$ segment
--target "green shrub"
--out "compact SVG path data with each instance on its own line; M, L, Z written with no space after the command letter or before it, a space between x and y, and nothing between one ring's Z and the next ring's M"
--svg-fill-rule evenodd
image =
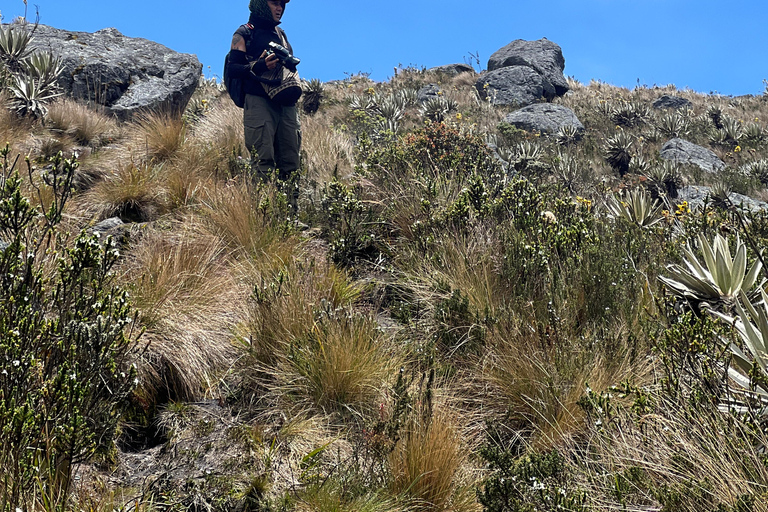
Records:
M126 294L113 284L111 270L119 255L110 239L103 246L97 239L83 233L70 242L58 228L63 206L68 196L77 161L55 157L38 184L33 181L33 169L28 173L33 183L24 183L9 158L10 149L6 147L0 154L2 169L0 176L0 238L9 244L0 254L0 352L5 358L0 380L0 511L41 507L52 509L61 506L66 498L74 467L98 452L111 449L121 410L135 382L135 370L128 362L134 339L125 332L131 320ZM41 198L49 197L47 208L33 206L22 190L31 185Z
M567 468L561 454L555 450L544 454L534 453L523 456L516 456L513 452L490 445L481 450L482 457L488 462L492 475L484 481L482 489L478 491L478 498L486 512L529 512L566 510L574 512L585 512L589 510L584 493L573 491Z

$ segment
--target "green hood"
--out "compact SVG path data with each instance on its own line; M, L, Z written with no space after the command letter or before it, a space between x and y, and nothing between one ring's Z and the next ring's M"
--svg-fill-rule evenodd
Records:
M257 18L261 20L265 21L274 25L279 24L274 22L270 8L269 8L267 0L250 0L249 8L252 14L252 18Z

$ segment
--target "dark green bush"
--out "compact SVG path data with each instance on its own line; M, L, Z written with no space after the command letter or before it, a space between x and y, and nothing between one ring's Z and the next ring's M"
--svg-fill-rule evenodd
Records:
M0 154L2 169L0 176L0 239L9 244L0 254L0 353L3 358L0 376L0 511L41 507L53 510L64 506L74 467L99 452L111 449L121 410L135 382L135 369L128 361L134 341L125 331L131 320L126 294L112 284L111 269L119 256L110 239L103 245L95 238L82 233L71 243L58 227L77 162L56 157L49 163L48 170L39 176L29 167L29 182L24 182L9 159L10 150L7 146ZM34 206L24 195L25 186L39 192L40 200L50 194L48 208Z
M488 462L492 475L484 481L482 489L478 491L478 498L486 512L530 512L566 510L574 512L585 512L590 509L586 506L586 496L582 493L572 490L565 461L557 450L542 454L534 453L519 457L511 451L502 449L497 446L489 445L481 449L481 456Z

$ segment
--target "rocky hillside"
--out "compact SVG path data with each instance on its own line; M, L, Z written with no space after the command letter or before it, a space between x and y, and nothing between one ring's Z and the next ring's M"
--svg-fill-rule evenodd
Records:
M724 97L667 87L624 89L596 81L586 84L566 78L563 51L552 41L513 41L493 55L482 73L459 63L429 70L402 68L386 83L358 76L328 83L306 82L302 103L302 179L298 210L291 209L279 182L254 183L242 131L242 114L215 80L201 79L197 60L109 30L87 35L41 27L17 54L0 38L0 169L0 358L0 510L483 511L767 511L768 503L766 342L768 329L762 249L768 239L765 203L768 180L768 96Z

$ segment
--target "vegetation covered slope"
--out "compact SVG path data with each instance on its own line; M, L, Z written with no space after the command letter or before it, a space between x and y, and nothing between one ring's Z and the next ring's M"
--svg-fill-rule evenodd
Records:
M65 381L51 354L94 355L90 345L61 351L73 339L66 329L16 330L24 321L2 318L4 370L0 376L1 461L24 461L0 466L3 508L88 510L541 511L568 510L763 511L767 509L765 318L761 250L768 236L766 214L741 210L726 199L727 190L765 197L768 103L765 97L728 98L666 88L621 89L600 83L570 83L571 93L555 101L574 110L587 129L581 138L567 129L551 136L521 131L501 121L506 112L478 98L471 73L452 77L406 68L384 84L357 75L336 83L309 83L303 118L303 174L298 212L291 209L278 183L253 183L242 139L241 113L214 82L204 80L184 115L154 114L120 125L92 108L59 97L37 116L24 115L6 87L0 98L0 139L7 142L0 213L4 279L19 269L18 256L28 254L30 279L49 322L71 322L71 314L44 291L73 281L96 300L76 321L109 323L111 337L99 338L110 356L77 366L74 382L105 382L85 390ZM659 160L659 147L676 135L715 150L728 167L718 176ZM67 394L93 398L85 414L67 414L73 428L56 431L39 409L62 403L82 407ZM19 383L51 382L58 395L29 403L30 422L18 415ZM713 197L696 209L674 196L687 183L712 186ZM111 231L116 247L86 241L95 224L112 216L127 222ZM650 104L665 93L688 98L693 106L679 111L655 111ZM443 95L421 106L414 92L427 83L439 83ZM67 263L85 251L90 259L80 274L66 273ZM22 227L12 221L25 203L35 215ZM53 170L71 178L65 193L50 177ZM2 294L3 312L23 295ZM80 443L76 458L64 450L75 438ZM28 365L8 356L27 349ZM52 342L33 346L42 331ZM39 319L33 307L18 314Z

